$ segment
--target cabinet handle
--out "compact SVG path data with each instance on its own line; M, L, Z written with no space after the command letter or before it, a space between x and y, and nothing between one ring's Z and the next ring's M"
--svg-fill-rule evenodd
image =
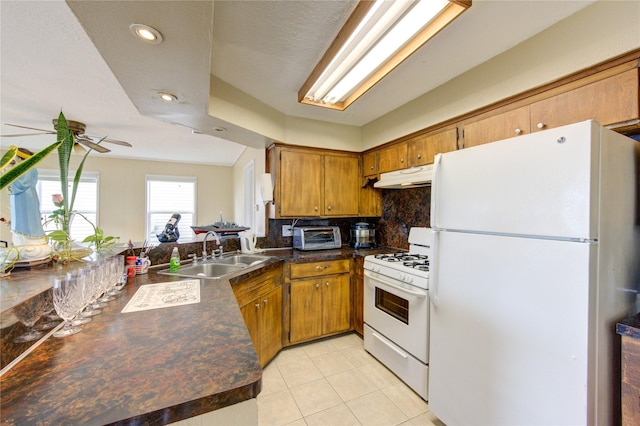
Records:
M326 282L326 286L329 287L329 282Z
M404 159L402 158L400 158L400 163L403 163L404 161Z
M332 206L328 206L328 209L329 211L332 210Z
M316 288L319 288L319 284L317 282L316 284Z
M264 299L263 303L266 305L268 303L268 299Z
M318 207L316 205L314 208L315 211L318 211Z
M523 132L522 131L520 128L516 128L515 130L515 134L518 135L519 135Z
M255 304L256 309L258 309L260 306L259 302L258 304Z
M370 170L374 170L374 166L372 166L374 165L370 166Z
M539 124L538 122L536 126L538 129L542 129L546 127L546 124L545 124L541 122L539 122Z
M417 154L417 159L421 159L421 154Z
M321 270L322 268L322 266L320 265L318 265L314 268L317 270Z

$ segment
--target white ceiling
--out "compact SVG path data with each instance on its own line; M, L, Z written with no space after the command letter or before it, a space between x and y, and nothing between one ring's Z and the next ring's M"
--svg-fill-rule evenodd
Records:
M507 1L475 0L469 10L345 111L339 112L297 103L297 92L355 5L355 0L241 1L2 1L0 5L1 25L0 113L1 135L30 132L3 125L10 123L46 129L52 129L51 121L62 108L66 118L87 123L87 134L129 141L135 146L128 149L108 144L112 156L223 165L233 165L246 146L263 147L268 138L216 118L215 104L209 116L209 80L210 74L287 115L358 126L364 125L514 46L595 1ZM134 22L148 23L160 30L166 39L161 45L147 45L133 38L127 27ZM2 147L14 144L37 150L53 142L53 135L42 137L1 138ZM156 94L159 89L176 93L180 101L172 106L158 101ZM210 134L192 134L191 127ZM215 132L214 127L226 127L226 132Z

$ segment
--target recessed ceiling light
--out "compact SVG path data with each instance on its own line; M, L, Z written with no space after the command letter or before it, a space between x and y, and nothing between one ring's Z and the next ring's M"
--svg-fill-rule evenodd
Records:
M143 24L138 23L130 24L130 30L135 36L144 41L148 43L155 44L159 44L163 41L163 37L161 33L156 29L150 26Z
M172 102L177 101L177 97L174 95L170 93L166 92L158 92L158 95L162 101L167 102Z

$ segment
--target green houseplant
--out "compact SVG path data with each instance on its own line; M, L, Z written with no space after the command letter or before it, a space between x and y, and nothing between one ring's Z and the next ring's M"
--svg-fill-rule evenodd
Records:
M71 192L69 194L69 166L71 154L74 146L74 136L69 128L68 123L62 112L60 112L57 124L57 140L61 142L58 148L58 155L60 174L61 194L54 195L54 203L57 209L52 212L48 219L56 224L57 229L48 233L47 238L52 241L55 252L61 259L63 263L74 259L72 249L73 240L70 232L71 222L75 216L80 216L91 225L94 233L85 238L82 242L91 244L97 252L113 247L118 241L118 237L104 236L103 230L95 225L85 216L73 210L77 192L85 162L92 149L88 149L84 155L77 169L72 182ZM95 144L99 144L107 137L103 137Z

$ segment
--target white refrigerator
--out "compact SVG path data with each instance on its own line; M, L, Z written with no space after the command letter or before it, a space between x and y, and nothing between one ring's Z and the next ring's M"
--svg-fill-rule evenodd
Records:
M640 249L640 225L638 171L640 164L640 143L601 127L596 121L588 121L437 156L432 184L431 225L434 230L434 253L431 260L430 305L429 409L447 425L609 425L619 417L620 362L615 323L634 312L639 281Z

